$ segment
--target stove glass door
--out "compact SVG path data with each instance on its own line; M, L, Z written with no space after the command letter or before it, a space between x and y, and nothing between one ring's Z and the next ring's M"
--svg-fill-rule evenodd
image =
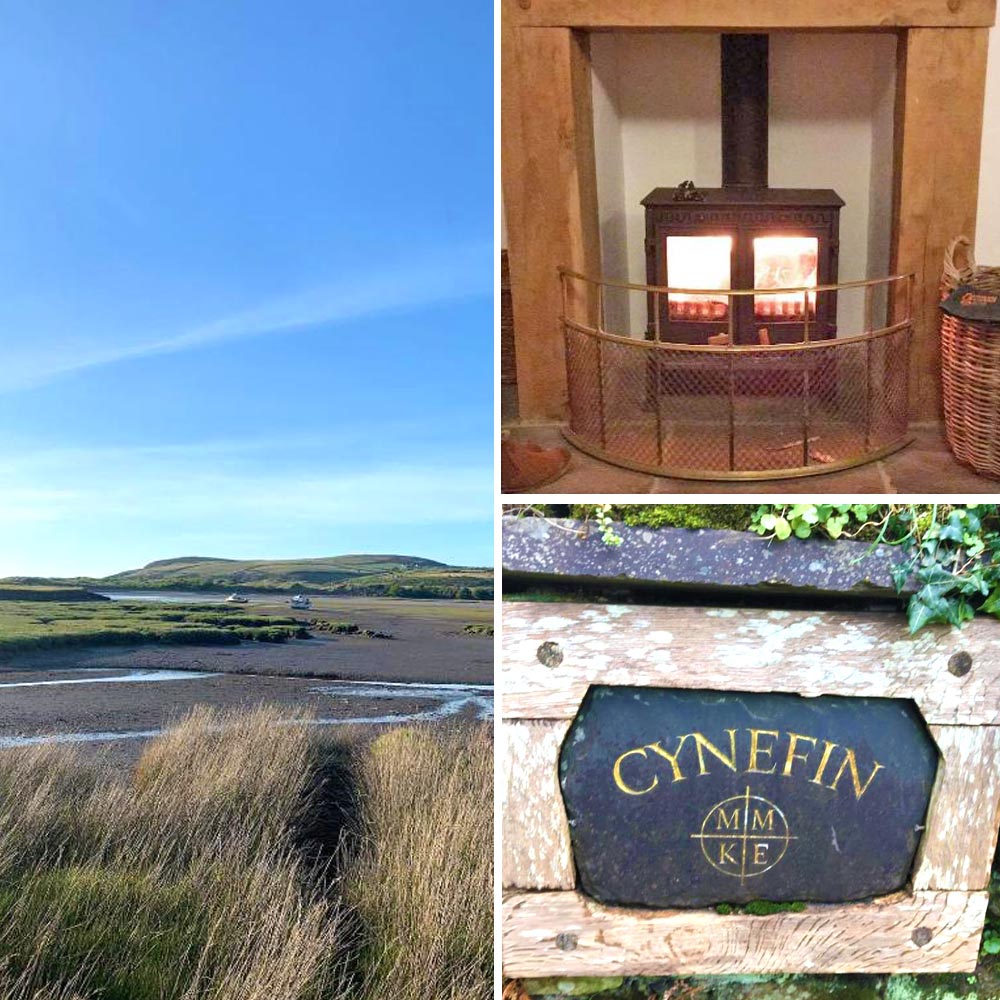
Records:
M702 290L731 289L732 236L666 236L667 272L670 287ZM670 321L718 322L728 317L729 299L723 295L682 293L671 293L668 297Z
M787 236L761 236L753 239L754 267L754 289L813 288L817 286L818 242L817 237ZM754 312L756 320L769 320L775 322L804 322L805 300L808 293L809 320L814 322L816 315L816 293L797 292L785 294L754 295Z

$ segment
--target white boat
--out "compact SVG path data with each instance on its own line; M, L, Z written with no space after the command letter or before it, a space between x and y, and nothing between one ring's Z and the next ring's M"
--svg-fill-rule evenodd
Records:
M289 603L291 608L296 609L311 609L311 601L308 596L297 594L292 597Z
M226 603L245 604L249 604L249 598L243 595L234 592L226 598Z

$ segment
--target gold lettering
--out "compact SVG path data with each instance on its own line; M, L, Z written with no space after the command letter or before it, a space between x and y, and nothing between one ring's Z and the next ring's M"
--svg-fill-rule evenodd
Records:
M769 770L763 770L757 767L758 754L770 758L774 747L759 746L759 736L770 736L777 739L779 735L778 731L750 729L749 765L746 773L757 773L770 774L775 772L777 765L772 766Z
M832 783L828 787L832 790L836 790L838 783L846 768L850 769L856 800L860 799L871 784L877 772L884 767L876 761L870 776L862 787L855 752L851 749L845 747L845 757Z
M730 754L728 758L711 742L699 732L693 733L699 762L699 775L708 774L702 749L706 750L717 758L732 771L736 772L736 729L728 729L724 731L729 734L730 748Z
M721 864L727 862L732 864L736 864L736 858L729 853L736 847L735 843L731 843L721 842L719 845L719 863Z
M728 829L739 829L739 807L734 807L728 820L724 810L720 809L717 814L717 830Z
M640 795L645 794L654 789L658 783L658 777L654 775L652 782L649 786L643 789L636 789L626 785L621 776L621 766L623 761L627 758L633 755L639 755L646 759L646 748L644 747L627 751L619 756L615 762L613 769L614 782L621 791L629 795Z
M814 778L809 780L811 783L822 784L822 777L828 763L833 750L837 748L837 744L824 740L824 750L817 770Z
M808 753L804 754L795 754L796 745L800 741L809 741L814 747L817 741L816 738L792 732L788 732L789 744L788 751L782 772L782 776L791 776L794 761L799 760L806 762L808 758Z
M762 865L767 864L767 860L766 853L769 845L768 842L756 842L754 846L753 865Z
M760 829L774 830L774 809L769 809L766 814L762 816L761 812L758 808L754 808L753 822L752 827L753 830Z
M677 782L685 780L680 768L677 762L677 758L685 742L690 734L685 734L677 738L678 742L676 750L672 753L665 750L659 742L647 745L645 749L649 749L666 759L671 764L673 771L673 781Z

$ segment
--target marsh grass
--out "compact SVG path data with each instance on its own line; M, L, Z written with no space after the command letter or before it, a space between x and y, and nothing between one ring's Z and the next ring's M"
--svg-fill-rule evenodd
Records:
M390 731L372 742L332 737L299 719L262 708L236 715L198 709L148 747L133 772L125 775L71 749L44 747L0 753L0 1000L370 1000L390 996L402 1000L486 1000L492 978L492 750L486 727Z
M360 763L360 792L362 803L361 841L347 875L344 896L352 907L360 929L356 957L369 997L392 997L402 1000L455 1000L491 994L493 914L491 903L493 879L492 746L486 727L450 730L445 736L432 729L397 729L380 736Z
M85 645L89 646L158 643L193 645L234 645L243 640L275 642L308 637L308 628L295 618L271 614L251 615L241 609L200 605L166 605L147 602L51 602L0 600L0 654L33 649Z

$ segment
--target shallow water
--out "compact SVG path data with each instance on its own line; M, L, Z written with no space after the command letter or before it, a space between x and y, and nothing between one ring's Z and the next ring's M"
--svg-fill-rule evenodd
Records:
M402 700L431 702L426 707L406 713L345 717L321 717L302 723L321 726L350 726L404 724L416 722L438 722L469 712L478 720L492 720L494 708L492 685L478 685L372 682L328 682L310 687L309 691L345 700ZM57 733L29 736L0 736L0 750L49 744L86 744L152 738L164 734L165 728L137 730ZM0 684L0 688L123 682L130 683L215 677L219 674L164 670L160 671L139 671L116 677L89 678ZM288 724L296 724L299 720L288 720Z
M149 670L147 671L137 671L124 675L82 678L78 679L72 678L41 681L9 682L0 682L0 689L109 683L144 683L208 678L220 676L218 673L208 672L162 670Z
M310 688L313 692L348 698L357 697L381 700L425 698L440 702L437 706L405 715L380 716L381 721L438 721L460 714L467 709L474 711L476 718L481 721L492 719L494 710L493 689L491 685L422 684L370 682L332 682ZM320 719L317 724L345 724L345 720L332 720ZM365 718L354 722L373 722L374 718Z
M114 601L136 602L143 601L162 603L207 604L224 603L231 592L194 592L172 591L120 591L116 592L102 591L96 591L100 596L107 597Z

